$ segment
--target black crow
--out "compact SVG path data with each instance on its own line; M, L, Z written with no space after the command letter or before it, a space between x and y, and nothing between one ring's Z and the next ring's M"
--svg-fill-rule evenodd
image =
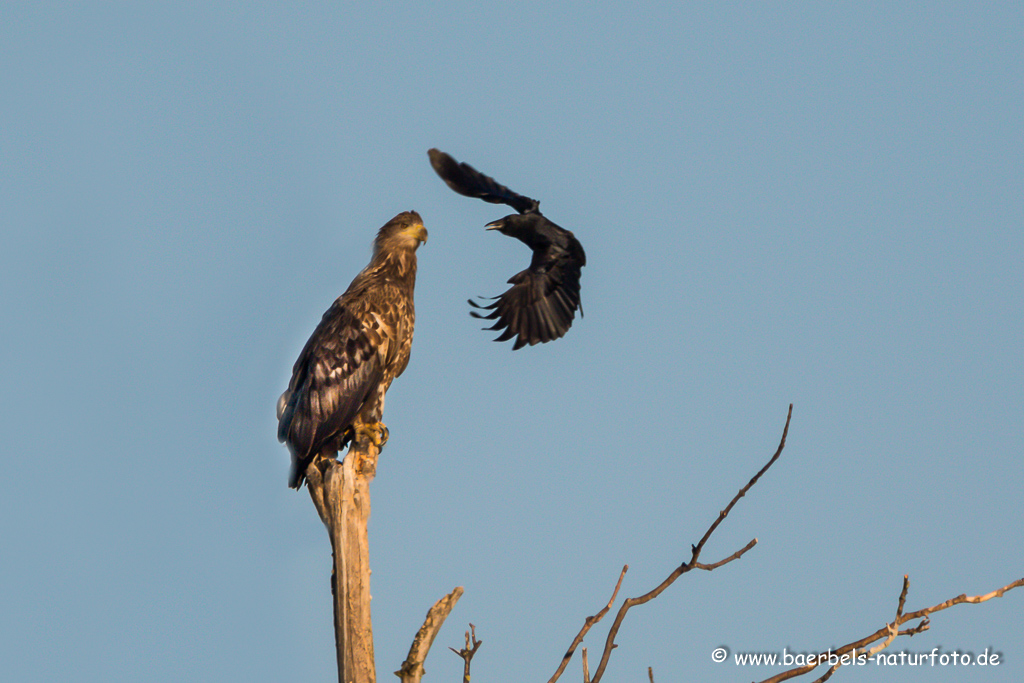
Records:
M431 148L428 153L433 168L452 190L460 194L493 203L505 204L519 211L488 224L486 228L519 239L532 249L533 255L529 268L518 273L507 281L514 285L486 306L469 301L474 308L490 311L486 313L470 311L474 317L497 321L489 330L502 331L495 341L506 341L516 337L512 349L548 342L563 336L571 327L577 307L583 315L580 297L580 283L581 269L586 262L584 250L572 232L555 224L541 214L538 201L515 193L467 164L456 162L449 154Z

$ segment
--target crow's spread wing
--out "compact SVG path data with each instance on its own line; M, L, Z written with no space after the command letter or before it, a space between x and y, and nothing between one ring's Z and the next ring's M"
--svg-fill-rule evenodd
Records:
M465 196L477 198L490 203L506 204L520 213L539 213L539 201L521 195L498 183L492 178L481 173L468 164L458 162L449 155L437 149L430 149L428 153L432 167L452 190Z
M516 337L512 350L528 345L547 342L563 337L571 327L576 309L580 307L580 278L582 262L582 249L579 254L564 252L546 259L544 265L538 266L536 256L531 267L513 276L508 282L514 285L488 305L481 305L469 300L470 305L489 313L471 312L474 317L496 321L488 330L502 331L495 341L503 342Z

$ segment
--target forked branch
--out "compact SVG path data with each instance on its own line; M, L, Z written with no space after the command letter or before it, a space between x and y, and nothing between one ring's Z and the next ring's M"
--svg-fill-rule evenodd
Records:
M482 641L478 640L475 635L475 626L470 622L470 631L465 632L465 647L461 650L456 650L450 647L448 648L464 660L464 668L463 683L470 683L471 671L471 661L476 652L482 644Z
M612 595L607 605L596 614L586 619L583 626L565 654L559 666L554 675L550 678L548 683L555 683L561 675L574 654L575 650L583 640L586 634L594 624L598 623L606 614L610 609L615 600L625 575L628 570L628 565L624 565Z

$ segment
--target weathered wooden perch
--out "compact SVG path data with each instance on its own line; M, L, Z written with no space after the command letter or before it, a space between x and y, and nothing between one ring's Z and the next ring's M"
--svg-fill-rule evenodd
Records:
M306 474L310 496L329 534L333 557L332 588L339 683L376 683L371 612L369 551L367 529L371 509L369 487L375 475L379 446L364 438L358 438L340 463L330 453L317 456L307 469Z

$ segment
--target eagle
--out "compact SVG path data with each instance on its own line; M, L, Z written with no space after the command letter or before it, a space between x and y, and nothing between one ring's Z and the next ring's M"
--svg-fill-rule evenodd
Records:
M563 337L571 326L577 309L583 314L580 296L581 268L587 263L583 248L572 232L557 225L541 214L538 200L519 195L465 163L459 163L449 155L437 149L429 149L428 154L432 167L451 189L460 194L492 203L505 204L518 211L484 226L489 230L495 230L524 242L533 252L530 266L507 280L513 286L494 299L494 303L483 305L468 301L474 308L490 312L470 311L475 318L496 321L488 330L502 332L494 341L503 342L515 338L512 349L516 350L528 344L544 343Z
M395 378L402 374L409 362L415 317L413 296L417 266L416 250L428 237L419 213L408 211L397 215L381 227L374 241L371 261L326 311L296 360L288 387L277 402L278 440L287 444L291 454L290 488L301 488L308 465L319 455L332 458L356 437L366 437L381 447L387 438L387 427L381 422L386 392Z

